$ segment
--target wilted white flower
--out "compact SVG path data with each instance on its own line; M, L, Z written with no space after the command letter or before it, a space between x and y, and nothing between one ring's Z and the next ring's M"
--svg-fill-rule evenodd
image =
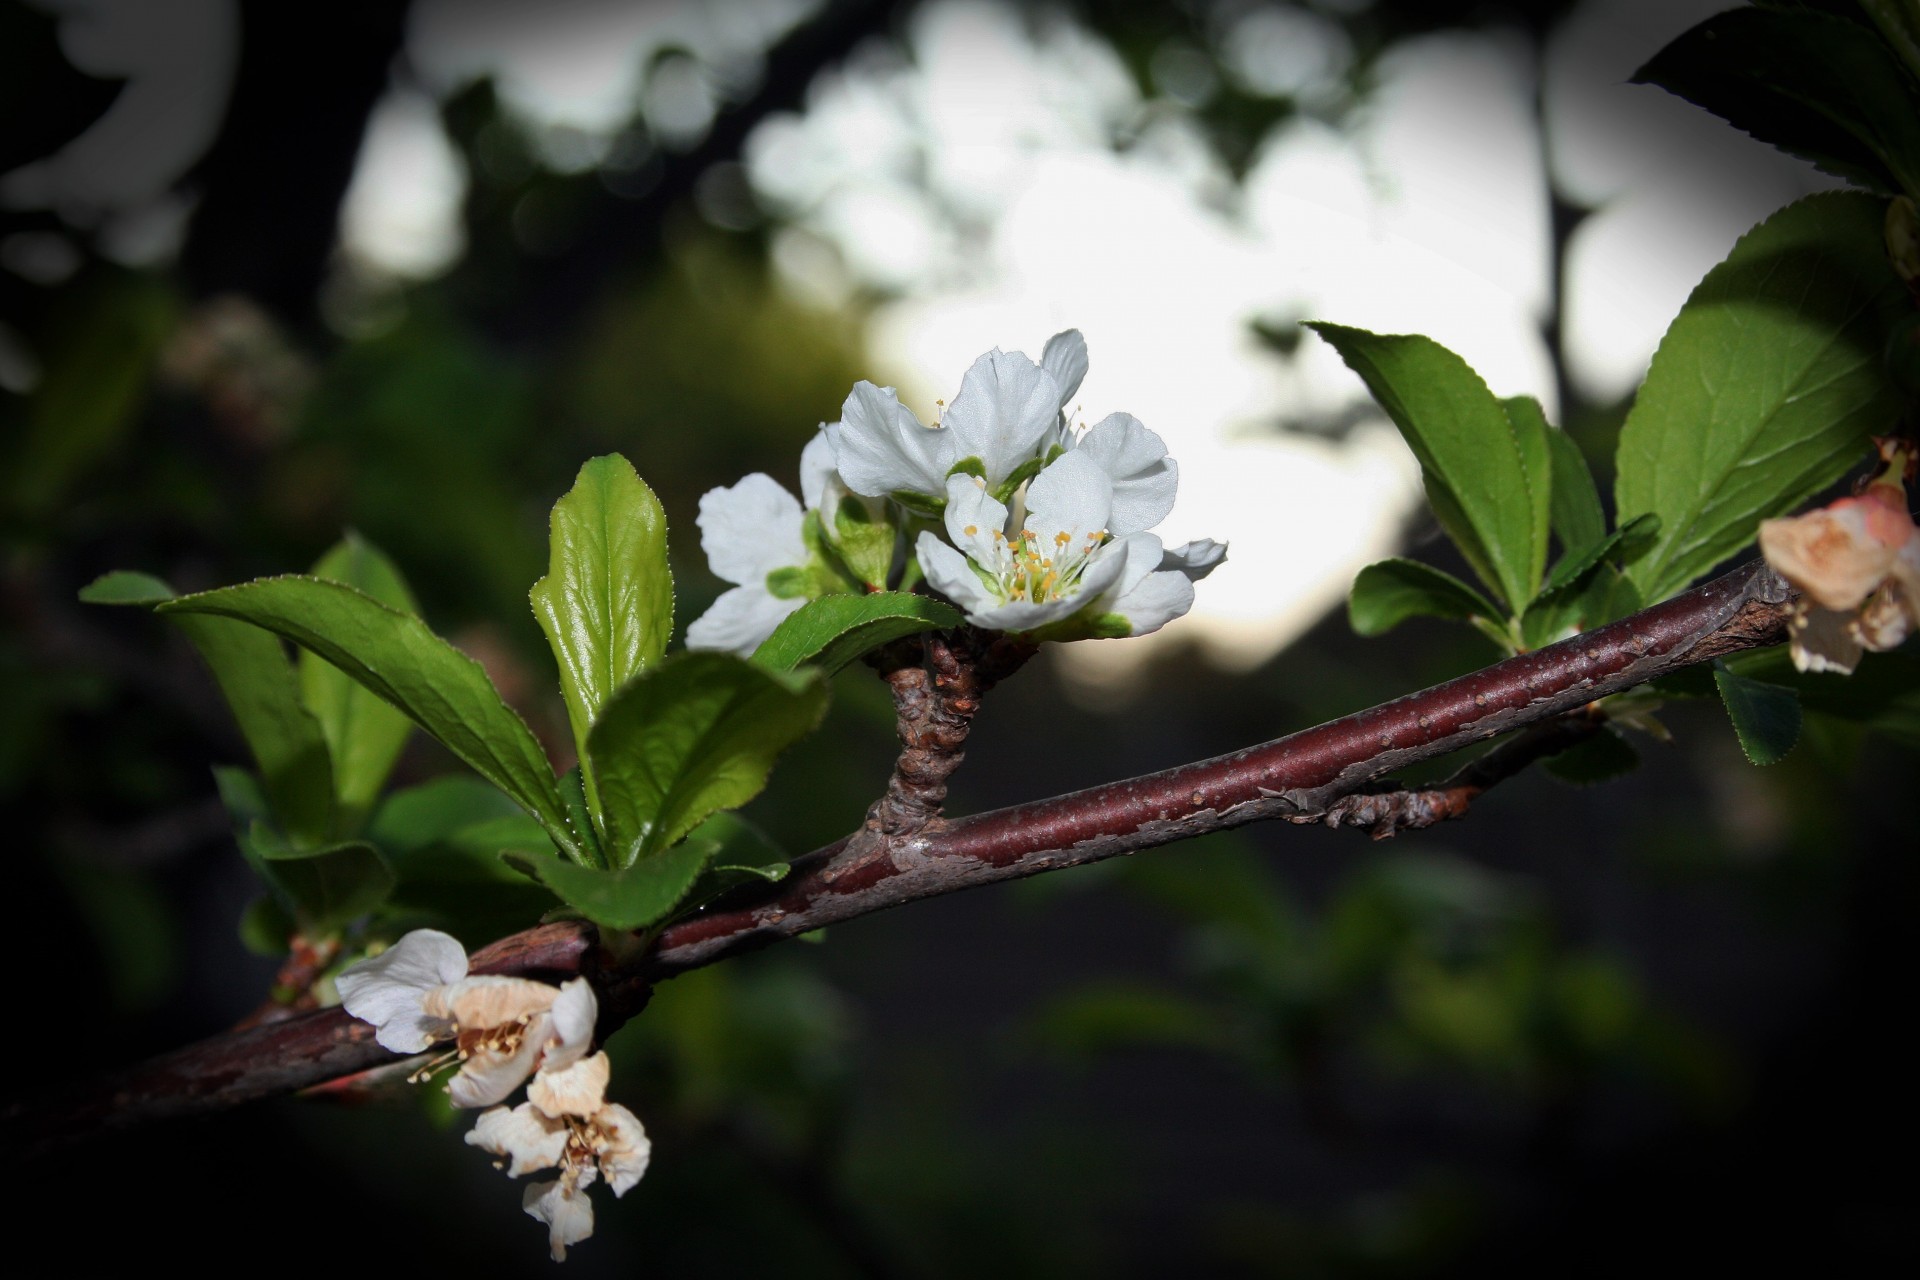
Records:
M460 1068L447 1087L454 1106L487 1107L506 1097L542 1064L558 1069L573 1065L590 1045L598 1006L587 980L575 979L560 987L513 977L486 975L467 977L467 956L457 940L436 930L416 930L402 937L387 951L349 967L335 979L344 1006L351 1015L376 1025L376 1041L396 1052L417 1054L439 1040L454 1039L455 1049L423 1070L458 1061Z
M1899 479L1904 457L1861 493L1799 516L1760 522L1759 543L1767 563L1803 593L1790 618L1790 653L1798 670L1851 672L1865 651L1885 651L1897 647L1920 622L1920 533L1907 509L1905 489Z
M594 1217L585 1189L602 1176L619 1197L639 1181L650 1159L650 1143L639 1120L627 1108L604 1100L611 1067L604 1051L559 1069L539 1071L529 1089L528 1101L513 1108L498 1107L483 1114L465 1140L500 1157L510 1177L548 1168L559 1169L559 1178L530 1186L522 1202L526 1212L549 1225L553 1258L563 1261L566 1247L590 1236Z

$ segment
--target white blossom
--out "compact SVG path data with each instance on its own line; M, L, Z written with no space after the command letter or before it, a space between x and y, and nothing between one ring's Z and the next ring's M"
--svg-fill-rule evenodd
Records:
M960 606L975 626L1025 633L1068 618L1119 580L1126 558L1124 545L1111 539L1106 527L1112 503L1112 482L1094 462L1071 452L1040 473L1028 488L1028 516L1019 528L1010 527L1008 508L994 498L980 479L962 474L949 479L944 520L951 546L929 531L921 532L916 549L929 584Z
M424 1002L429 993L466 978L468 962L463 946L450 935L429 928L409 932L383 952L345 968L334 981L348 1014L374 1025L376 1042L395 1053L418 1053L453 1034L452 1024L445 1016L426 1012Z
M837 469L852 492L875 498L919 497L937 502L945 496L948 478L958 466L978 473L990 488L1000 486L1022 465L1041 456L1053 437L1065 397L1054 375L1021 352L1003 352L997 348L980 356L965 375L959 392L947 407L938 425L928 428L900 403L894 390L859 381L844 404L841 420L825 428Z
M882 586L892 559L894 534L882 511L858 499L867 520L850 522L841 517L842 503L852 494L835 468L824 429L803 450L800 463L802 502L770 476L754 472L730 487L717 488L702 496L697 522L711 570L735 585L687 628L689 649L731 651L747 657L792 613L818 595Z

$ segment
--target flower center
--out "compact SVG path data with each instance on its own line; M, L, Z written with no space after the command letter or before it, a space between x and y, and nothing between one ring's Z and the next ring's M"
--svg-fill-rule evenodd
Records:
M994 570L1002 596L1008 600L1042 603L1067 597L1076 590L1091 555L1111 536L1103 529L1079 536L1061 529L1046 537L1024 528L1011 538L995 531L993 538L999 561Z

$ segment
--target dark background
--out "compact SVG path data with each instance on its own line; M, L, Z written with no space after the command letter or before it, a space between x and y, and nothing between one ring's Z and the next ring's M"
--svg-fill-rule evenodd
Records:
M1644 744L1647 768L1595 789L1530 774L1483 800L1466 822L1376 845L1355 833L1271 826L901 910L674 982L615 1043L616 1090L654 1134L654 1168L567 1263L572 1274L1287 1275L1593 1274L1790 1262L1845 1274L1913 1261L1910 1060L1895 1050L1910 1012L1911 754L1816 723L1788 761L1761 772L1745 764L1716 705L1687 702L1666 714L1675 745ZM258 1004L276 964L241 947L234 923L258 889L232 845L207 772L243 750L192 650L153 618L77 605L75 591L108 568L147 568L191 589L305 566L350 524L395 555L435 626L481 657L544 737L566 737L524 591L543 566L545 508L593 452L626 451L688 532L698 494L756 467L786 475L794 426L829 418L864 364L861 298L837 314L806 311L772 284L765 259L774 212L720 226L691 199L700 177L853 50L902 32L913 3L828 4L781 38L699 137L584 174L544 169L483 82L441 104L449 135L470 161L466 253L445 275L358 302L386 318L345 333L326 302L358 287L336 251L337 217L369 111L404 64L407 5L344 0L323 8L242 2L234 78L216 127L169 191L191 195L176 249L127 267L108 204L0 209L0 324L37 371L0 389L0 780L14 926L8 1101L219 1031ZM7 1202L13 1240L46 1252L24 1271L174 1263L222 1274L547 1272L544 1241L509 1186L431 1105L349 1108L283 1101L86 1146L28 1167ZM1232 750L1447 677L1493 656L1479 640L1427 623L1358 643L1336 615L1250 676L1168 655L1128 705L1092 710L1041 660L990 701L954 796L964 812ZM842 677L828 727L786 761L752 815L795 850L841 835L877 790L891 754L884 690L855 670ZM0 0L0 174L56 151L99 119L125 87L75 69L47 9ZM1502 28L1538 45L1566 5L1343 5L1363 101L1370 58L1433 27ZM1207 49L1208 7L1118 4L1076 11L1142 77L1165 41ZM1298 108L1229 90L1196 111L1230 165ZM1602 458L1625 406L1581 402L1562 378L1567 425ZM684 622L719 591L683 531L674 543ZM404 783L458 767L418 740L400 766ZM1449 548L1416 523L1415 554L1449 565ZM527 207L550 211L541 237L524 234ZM1558 206L1562 245L1581 210Z

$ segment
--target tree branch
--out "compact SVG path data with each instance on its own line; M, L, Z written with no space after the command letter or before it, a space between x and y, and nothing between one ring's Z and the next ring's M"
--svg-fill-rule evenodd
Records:
M891 836L869 828L799 859L786 882L665 929L653 948L615 964L586 924L552 924L512 936L475 954L474 972L514 973L554 980L585 973L601 993L603 1034L632 1017L656 982L774 942L924 898L1104 859L1266 819L1367 826L1377 834L1455 817L1476 795L1539 758L1570 745L1587 703L1705 660L1784 641L1791 590L1757 561L1629 618L1361 712L1229 755L958 820L932 819L911 834ZM392 1060L372 1039L372 1028L335 1008L222 1035L143 1064L60 1101L8 1110L5 1126L27 1142L68 1140L142 1121L208 1111L318 1084ZM1482 757L1431 791L1377 793L1367 789L1389 773L1522 728L1526 733Z

